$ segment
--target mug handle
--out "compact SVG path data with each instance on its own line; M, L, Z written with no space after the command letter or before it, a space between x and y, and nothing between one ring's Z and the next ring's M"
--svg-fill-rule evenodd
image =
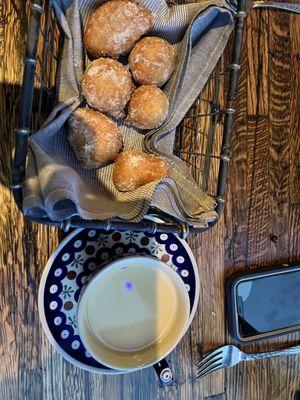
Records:
M173 374L166 360L167 359L162 359L157 363L153 365L153 367L160 381L163 385L168 385L172 382L173 378Z

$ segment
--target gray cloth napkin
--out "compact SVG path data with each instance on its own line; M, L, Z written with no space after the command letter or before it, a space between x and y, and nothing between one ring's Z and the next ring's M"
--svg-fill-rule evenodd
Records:
M81 86L82 75L87 62L82 45L82 33L88 17L94 7L102 3L98 0L54 0L55 12L65 36L65 40L59 73L59 103L51 113L42 128L30 137L23 206L26 214L40 217L47 216L54 220L62 220L76 215L86 219L104 219L117 217L132 221L141 221L151 205L178 219L201 227L216 218L214 199L199 189L184 162L172 155L176 127L189 109L206 82L224 49L233 26L234 9L225 0L215 0L169 7L164 0L145 0L141 3L155 14L155 25L150 35L163 37L173 44L176 55L176 69L164 89L170 101L170 111L168 120L159 131L167 135L159 143L158 149L170 166L170 178L148 184L132 192L122 193L117 191L112 182L113 164L96 170L86 170L80 167L67 140L67 120L71 113L82 103ZM125 149L137 149L142 150L145 137L143 133L119 123L124 141Z

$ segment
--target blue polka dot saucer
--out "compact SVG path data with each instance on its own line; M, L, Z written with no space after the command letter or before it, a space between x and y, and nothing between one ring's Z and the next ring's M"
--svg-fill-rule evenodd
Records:
M77 323L77 308L80 292L86 281L93 273L111 261L127 255L141 254L153 256L162 260L177 272L185 284L190 300L190 323L196 311L199 295L199 280L197 266L193 255L187 243L173 234L152 234L135 232L111 230L110 231L87 229L77 229L64 239L49 259L40 281L38 304L41 323L44 331L54 348L67 360L77 366L89 371L105 374L125 373L104 366L92 358L85 348L80 338Z

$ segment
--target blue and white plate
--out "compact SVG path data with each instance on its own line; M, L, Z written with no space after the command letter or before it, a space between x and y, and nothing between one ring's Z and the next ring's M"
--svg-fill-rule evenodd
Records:
M126 255L143 254L159 258L176 271L184 282L190 299L190 323L196 311L199 295L199 282L197 266L193 255L187 243L173 234L152 234L135 232L111 230L110 231L87 229L77 229L64 239L50 258L45 268L40 282L38 304L42 326L48 338L57 351L67 360L77 366L89 371L105 374L116 374L121 372L106 367L92 358L83 345L80 338L77 323L77 305L81 289L89 276L108 262Z

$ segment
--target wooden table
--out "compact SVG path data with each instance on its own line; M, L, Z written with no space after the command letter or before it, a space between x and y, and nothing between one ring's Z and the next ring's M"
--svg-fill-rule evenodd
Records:
M169 387L160 387L152 368L123 376L100 376L82 371L63 360L51 347L41 329L37 308L37 296L39 281L44 265L60 240L58 231L34 224L24 219L16 207L9 187L19 91L22 74L22 59L26 42L28 1L9 0L0 2L0 83L1 87L0 108L1 133L0 186L1 211L0 218L0 294L0 400L27 399L33 400L102 399L117 400L121 399L244 400L291 400L296 390L300 390L300 356L294 356L243 364L229 370L217 372L200 382L196 381L192 364L208 351L231 340L228 334L224 310L224 278L231 272L300 259L300 21L300 17L276 11L253 11L246 24L233 144L225 212L217 225L207 233L189 238L189 242L197 258L201 283L200 304L191 328L178 347L169 358L175 373L175 382ZM255 351L278 349L299 342L300 334L294 334L246 348Z

